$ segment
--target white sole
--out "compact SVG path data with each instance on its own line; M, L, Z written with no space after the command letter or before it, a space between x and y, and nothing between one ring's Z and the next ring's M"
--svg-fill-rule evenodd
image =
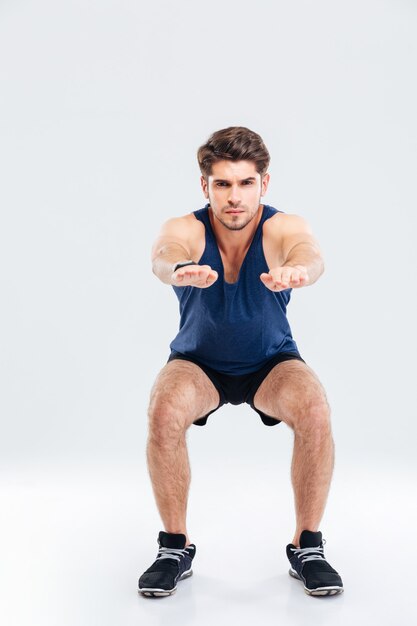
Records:
M307 588L304 584L304 582L295 570L291 567L289 571L289 575L299 580L303 583L304 589L308 595L321 596L335 595L344 592L344 588L339 586L332 586L320 587L312 590Z
M176 592L177 587L176 585L173 589L167 590L162 589L158 588L138 588L138 592L142 595L149 597L160 597L169 596ZM177 583L181 580L188 577L192 575L193 573L192 569L191 569L184 572L178 580Z

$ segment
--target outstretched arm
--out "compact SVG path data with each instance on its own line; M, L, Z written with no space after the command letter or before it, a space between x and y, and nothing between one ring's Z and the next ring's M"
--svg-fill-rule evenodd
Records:
M174 274L174 267L180 262L193 261L192 256L191 236L186 218L169 218L162 226L159 235L153 245L151 255L153 273L164 283L177 286L192 286L202 288L206 288L212 285L218 278L217 272L207 265L196 264L177 269Z
M266 287L274 291L278 291L289 288L297 288L313 284L320 277L324 270L324 260L318 243L305 219L299 216L291 215L281 233L281 246L283 262L279 267L271 268L270 272L261 274L260 278Z

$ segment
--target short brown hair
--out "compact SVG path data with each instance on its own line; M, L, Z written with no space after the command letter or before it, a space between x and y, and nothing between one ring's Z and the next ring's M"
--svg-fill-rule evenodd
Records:
M200 169L203 176L207 179L212 173L212 167L213 163L223 160L229 160L233 161L246 160L254 161L257 172L262 176L266 173L270 160L270 155L260 135L245 127L237 126L231 126L213 133L206 142L198 149L197 156Z

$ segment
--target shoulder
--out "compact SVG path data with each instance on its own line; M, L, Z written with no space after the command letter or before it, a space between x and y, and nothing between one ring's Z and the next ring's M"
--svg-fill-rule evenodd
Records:
M176 243L181 246L187 251L187 254L191 259L194 252L195 241L198 236L195 225L199 222L191 214L166 219L160 227L159 232L152 246L151 257L153 261L163 247L171 243Z
M300 229L298 228L309 228L307 221L301 215L291 214L279 211L266 220L264 224L264 229L274 235L280 236L283 232L287 232Z
M192 259L196 260L200 259L204 251L206 239L205 228L204 222L199 220L193 212L191 212L179 218L183 227L183 228L186 233L189 244L190 255Z
M274 238L280 239L284 236L300 233L312 234L311 228L307 220L302 216L295 214L290 214L282 212L277 212L270 218L265 221L265 231Z
M266 239L268 248L275 249L280 256L282 262L285 262L291 249L296 245L300 243L308 243L312 245L320 252L320 248L317 239L316 239L308 222L304 217L296 214L277 213L265 222L266 229L264 232Z
M176 216L169 218L164 222L163 227L169 230L181 231L185 236L191 236L196 233L199 227L203 225L196 217L193 212L180 216Z

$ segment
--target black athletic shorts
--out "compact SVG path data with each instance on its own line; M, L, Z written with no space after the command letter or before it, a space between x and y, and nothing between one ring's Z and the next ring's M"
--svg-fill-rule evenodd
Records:
M220 396L220 401L218 406L207 414L192 423L196 425L205 425L209 416L223 405L229 403L236 405L246 403L250 405L252 409L258 413L263 423L268 426L274 426L282 421L269 416L254 407L253 400L257 390L266 376L275 365L283 361L293 359L297 359L305 362L298 352L282 352L277 354L266 362L260 369L250 373L241 375L232 375L221 373L203 364L193 357L176 352L172 352L169 357L167 362L176 359L191 361L199 366L207 375L213 383L217 390Z

